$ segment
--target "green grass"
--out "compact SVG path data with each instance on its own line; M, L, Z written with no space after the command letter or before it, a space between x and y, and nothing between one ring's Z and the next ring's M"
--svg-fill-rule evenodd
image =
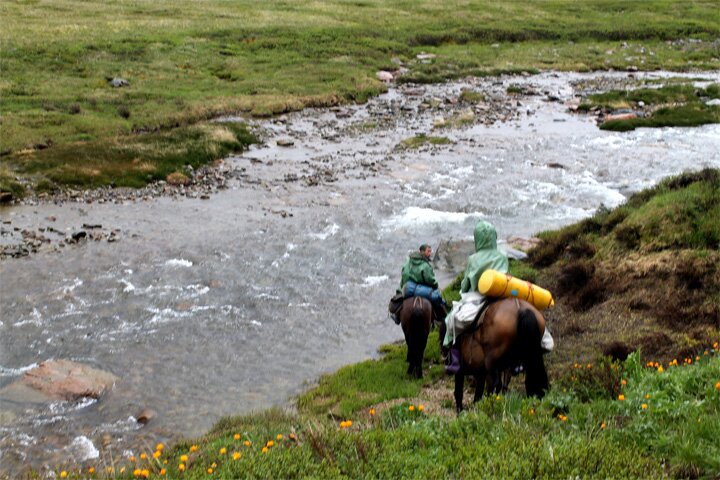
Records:
M719 69L716 50L709 41L720 35L720 13L711 0L626 2L617 0L586 2L498 2L482 0L450 5L428 1L291 2L205 1L179 0L171 4L143 1L16 0L2 3L0 106L3 134L0 140L0 160L7 169L16 170L26 153L48 145L43 162L50 169L61 168L65 158L61 146L93 143L92 149L103 161L86 158L87 169L103 171L106 160L116 153L115 145L135 142L135 136L189 126L223 114L243 112L260 117L307 107L362 101L386 89L374 76L378 69L393 68L391 57L403 59L410 71L401 81L432 82L464 76L553 69L574 70L622 68L635 63L640 69ZM669 44L665 41L693 36L707 41L682 45ZM111 88L107 79L120 76L131 82L129 87ZM437 55L429 63L415 62L415 55L423 51ZM111 173L90 177L89 186L112 180ZM37 170L33 181L42 181L46 170Z
M95 187L109 184L121 187L140 187L152 181L163 180L171 173L184 170L189 166L195 168L232 153L241 151L257 141L242 123L199 123L194 125L125 138L121 141L93 141L60 145L51 149L27 152L15 159L15 167L18 172L29 177L39 176L52 185L72 185L80 187Z
M421 380L406 378L405 373L407 366L405 362L406 349L404 345L385 346L380 351L384 354L380 360L371 360L342 368L334 374L321 377L317 387L300 396L297 403L300 411L323 415L331 412L338 417L347 417L368 406L389 400L417 395L423 386L443 375L444 371L440 363L439 342L436 331L429 336L424 361L424 372L427 378ZM397 378L404 378L403 382L398 382ZM432 364L434 368L427 368Z
M720 98L720 86L712 84L705 88L698 88L688 83L682 84L673 83L659 88L641 88L623 91L615 90L590 96L587 101L580 105L580 111L586 111L598 107L609 111L625 108L639 108L640 101L651 108L651 113L648 117L623 120L613 120L607 121L601 125L601 129L613 131L628 131L643 127L663 127L670 126L689 127L720 122L720 108L708 106L704 104L705 99Z
M624 364L607 362L606 369L611 371L615 394L601 392L580 397L580 383L593 382L592 377L605 375L598 366L577 366L567 373L567 380L541 400L529 399L513 393L503 397L487 397L459 417L436 410L419 410L419 402L401 400L371 413L367 405L357 405L340 417L325 416L320 402L317 413L289 413L274 409L251 415L223 418L208 434L198 439L182 441L153 461L148 450L148 460L122 460L115 466L126 470L116 478L131 478L133 469L147 469L154 473L165 467L169 478L208 478L208 468L213 468L212 478L449 478L465 476L471 478L606 478L715 477L720 471L720 385L720 355L709 347L689 366L665 366L663 373L654 367L646 368L639 354L632 355ZM376 391L372 382L346 384L348 369L359 369L358 376L373 376L376 382L404 384L410 382L400 370L404 359L392 354L379 362L398 363L395 373L382 368L368 371L364 363L337 372L336 390L344 395L363 397ZM181 474L178 465L186 466ZM73 471L69 478L78 478Z
M402 141L399 145L400 148L407 149L416 149L428 144L433 145L444 145L452 143L451 140L446 137L438 136L428 136L424 134L420 134L413 137L408 138Z

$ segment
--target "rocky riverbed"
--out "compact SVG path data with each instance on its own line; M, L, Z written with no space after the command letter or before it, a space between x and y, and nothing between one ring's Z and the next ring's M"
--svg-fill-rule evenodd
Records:
M716 124L692 129L642 129L624 134L599 131L594 116L572 113L572 106L588 91L670 75L668 73L558 74L471 79L440 85L391 87L389 92L362 105L304 111L250 123L264 142L246 152L192 173L189 185L154 184L137 191L110 189L32 197L0 209L3 289L0 293L0 388L7 386L33 366L49 359L70 359L116 375L115 388L97 400L36 405L0 399L0 463L4 472L17 472L22 465L52 465L59 461L92 461L111 452L134 452L145 444L199 434L220 417L284 403L321 373L373 355L378 345L402 338L400 330L386 317L385 309L407 250L424 243L469 239L477 218L492 220L504 240L567 224L591 214L601 205L616 206L632 193L680 171L720 165L720 129ZM438 274L446 282L463 267L456 261ZM143 411L153 412L145 425L136 421ZM702 74L717 82L720 74Z

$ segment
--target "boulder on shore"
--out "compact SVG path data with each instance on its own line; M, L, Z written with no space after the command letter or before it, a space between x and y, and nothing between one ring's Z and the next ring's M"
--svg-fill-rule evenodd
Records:
M15 382L0 390L0 398L21 402L40 403L60 400L75 401L85 398L98 398L111 389L117 379L116 375L79 363L63 359L59 360L49 360L41 363L36 367L26 372Z

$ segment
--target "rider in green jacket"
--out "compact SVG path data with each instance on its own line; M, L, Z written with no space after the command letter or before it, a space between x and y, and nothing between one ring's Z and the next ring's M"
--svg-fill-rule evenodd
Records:
M419 251L411 252L402 268L400 286L395 295L390 302L389 309L391 317L398 325L400 322L400 313L404 296L405 285L410 281L436 289L439 288L430 260L432 253L432 249L430 245L424 244L420 246ZM433 304L433 311L435 316L438 321L443 321L446 313L444 305L439 305Z
M406 283L410 281L437 289L439 283L436 281L434 271L429 262L432 253L432 249L429 245L423 244L418 251L410 253L408 258L402 268L401 275L400 290L402 291Z

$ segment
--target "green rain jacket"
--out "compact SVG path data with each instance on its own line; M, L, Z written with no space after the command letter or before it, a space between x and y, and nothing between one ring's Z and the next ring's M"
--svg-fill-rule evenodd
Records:
M433 269L428 260L418 251L411 253L402 268L401 277L400 291L402 291L405 284L409 281L428 286L434 289L438 289L438 283L436 280Z
M493 225L486 221L482 220L477 223L474 232L475 247L476 253L470 256L468 260L468 264L461 285L461 293L472 291L477 289L479 279L484 272L489 269L493 269L503 273L507 273L509 269L509 263L506 254L497 249L497 234Z

